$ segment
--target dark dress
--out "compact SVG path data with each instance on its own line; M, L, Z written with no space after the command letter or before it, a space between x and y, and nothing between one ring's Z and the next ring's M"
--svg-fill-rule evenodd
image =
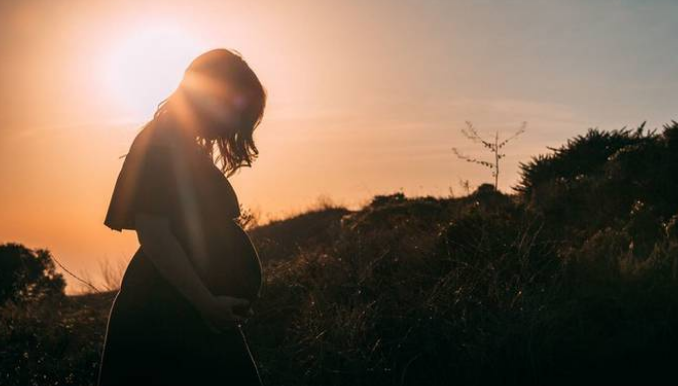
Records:
M205 153L200 152L197 144L186 141L170 126L163 127L151 124L137 135L121 168L104 224L115 230L134 229L134 214L143 212L164 215L170 220L171 229L189 257L198 274L213 294L246 298L253 302L259 298L261 286L261 265L256 251L247 235L234 220L240 213L238 202L231 185ZM191 303L161 275L140 246L129 264L110 313L99 375L99 386L125 385L262 385L261 380L241 326L235 323L232 329L218 333L211 331ZM248 309L237 309L244 315Z

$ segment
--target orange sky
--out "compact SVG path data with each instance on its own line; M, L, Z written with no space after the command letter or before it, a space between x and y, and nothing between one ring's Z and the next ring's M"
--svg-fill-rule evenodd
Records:
M219 46L239 50L266 86L270 97L266 115L254 135L261 157L249 168L230 178L243 205L260 213L263 221L302 211L323 195L354 209L374 195L402 191L408 196L462 193L458 180L467 178L473 185L492 180L488 170L456 160L450 149L454 145L470 155L483 156L458 131L470 119L483 134L498 130L509 133L527 120L528 131L509 148L499 186L506 191L517 180L517 163L593 126L610 129L649 120L651 128L676 118L676 25L672 21L678 10L673 3L658 1L651 7L624 1L590 4L586 2L510 2L308 1L113 1L28 1L0 1L0 85L0 242L17 241L31 248L48 248L71 270L95 277L101 261L126 261L138 246L134 232L115 233L102 224L121 160L140 125L150 117L156 105L173 90L190 60L200 53Z

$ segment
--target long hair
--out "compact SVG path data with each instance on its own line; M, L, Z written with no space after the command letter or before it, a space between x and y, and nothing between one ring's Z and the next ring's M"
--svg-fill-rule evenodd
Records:
M267 91L239 52L222 48L205 52L194 59L185 71L181 84L171 95L159 104L152 119L144 127L156 123L160 117L174 109L185 110L171 115L175 118L185 114L200 115L191 102L192 92L200 92L204 89L232 89L239 99L240 112L237 123L232 130L224 131L222 135L210 139L202 136L197 136L196 141L214 161L215 147L218 152L216 161L220 163L219 168L228 178L243 166L251 167L252 163L258 156L259 152L253 140L253 132L262 120L267 98ZM196 124L190 121L182 124Z

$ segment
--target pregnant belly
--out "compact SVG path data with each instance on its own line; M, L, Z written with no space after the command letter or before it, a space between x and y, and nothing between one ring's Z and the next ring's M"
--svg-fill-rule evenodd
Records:
M232 221L227 221L216 227L212 227L209 233L208 243L209 259L202 275L206 285L214 295L225 295L244 298L252 302L258 298L262 282L261 265L257 252L248 235L238 224Z

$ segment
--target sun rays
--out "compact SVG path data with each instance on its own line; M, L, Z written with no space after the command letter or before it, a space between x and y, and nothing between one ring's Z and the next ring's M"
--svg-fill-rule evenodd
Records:
M182 79L183 73L192 58L201 52L202 48L196 39L188 31L168 25L154 25L130 31L128 35L120 37L103 60L104 72L104 82L112 97L125 107L132 110L139 117L150 117L159 103L172 93Z

